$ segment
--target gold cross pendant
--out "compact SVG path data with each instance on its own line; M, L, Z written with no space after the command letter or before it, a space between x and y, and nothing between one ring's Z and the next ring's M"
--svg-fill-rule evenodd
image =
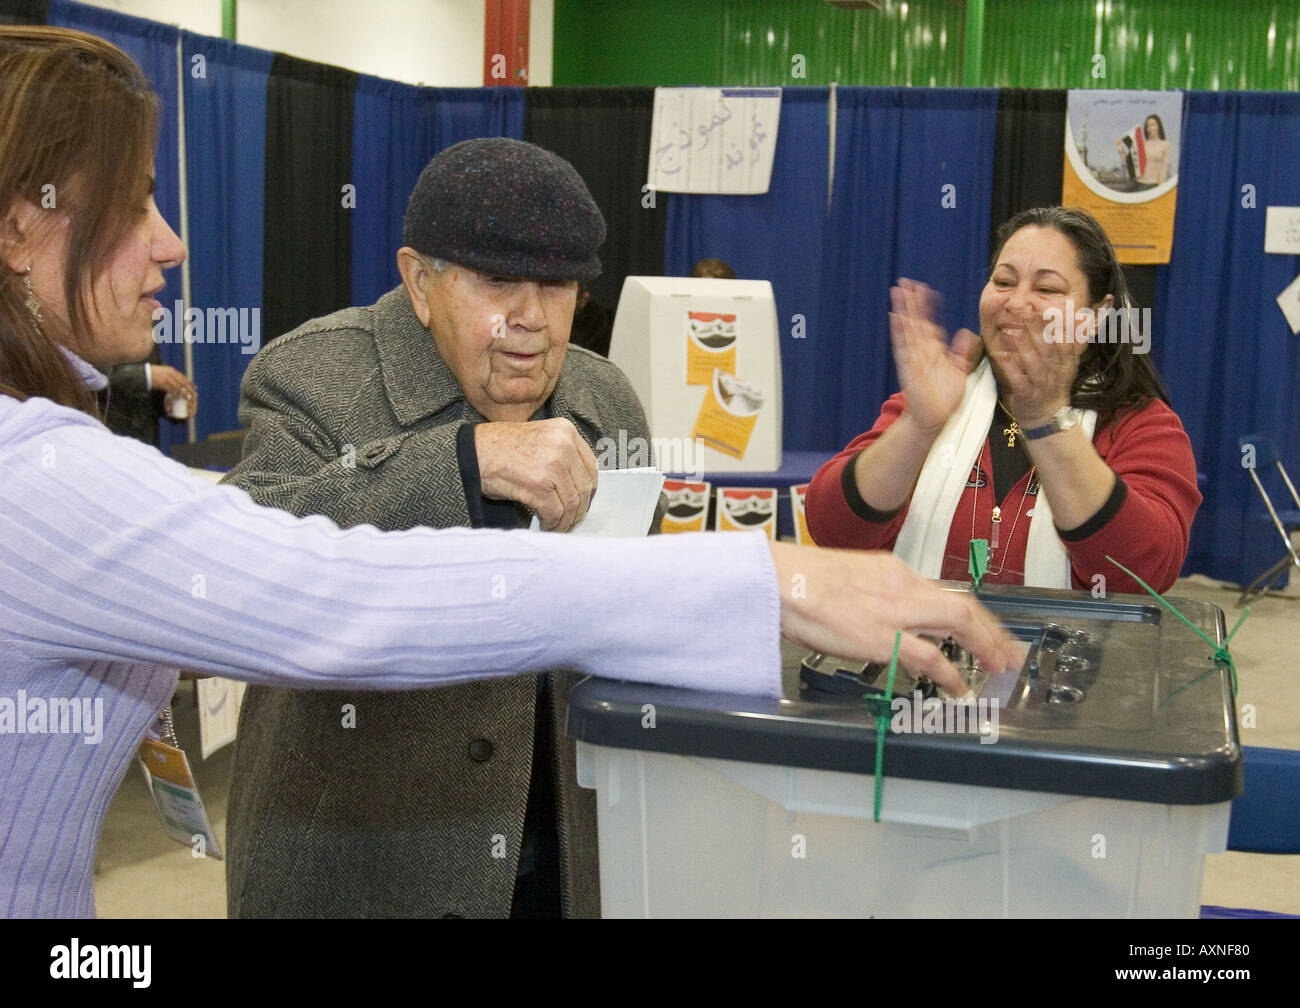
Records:
M1002 432L1004 436L1008 436L1007 447L1014 447L1016 437L1020 436L1022 432L1016 421L1012 420L1010 427L1004 428Z

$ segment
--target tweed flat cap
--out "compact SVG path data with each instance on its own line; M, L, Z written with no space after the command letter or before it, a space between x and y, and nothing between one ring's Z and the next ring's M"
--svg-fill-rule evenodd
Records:
M461 142L437 154L422 171L409 200L404 220L403 243L419 252L483 272L523 278L589 282L599 274L601 266L595 251L605 238L605 221L580 176L566 160L531 143L505 138L480 138Z

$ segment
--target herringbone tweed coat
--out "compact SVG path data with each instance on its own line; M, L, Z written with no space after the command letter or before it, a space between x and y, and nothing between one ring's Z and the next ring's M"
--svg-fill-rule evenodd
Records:
M250 686L245 696L234 757L229 809L227 880L230 916L508 916L511 904L531 773L536 687L534 677L510 677L439 689L399 693L294 691ZM267 345L252 363L243 382L240 419L249 430L243 461L227 478L261 503L302 515L322 513L344 527L367 523L388 530L469 525L455 437L461 424L484 420L468 403L400 286L369 307L350 308L307 323ZM599 908L594 798L576 785L574 747L563 730L572 673L549 673L564 907L568 916L597 916ZM643 410L624 375L604 358L570 345L550 406L552 415L568 417L593 448L601 436L649 437ZM485 663L491 663L492 641L484 640Z

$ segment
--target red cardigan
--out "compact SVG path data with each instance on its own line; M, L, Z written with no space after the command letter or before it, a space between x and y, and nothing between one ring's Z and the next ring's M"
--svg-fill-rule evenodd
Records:
M1108 522L1081 541L1063 541L1071 560L1073 587L1090 590L1103 584L1094 575L1103 574L1105 592L1142 592L1141 587L1105 558L1110 555L1143 578L1155 591L1166 592L1174 583L1186 558L1191 524L1201 501L1190 443L1175 412L1158 399L1098 431L1093 440L1098 454L1126 485L1127 493L1122 506ZM842 486L845 468L903 413L903 396L900 392L888 399L876 424L818 470L806 495L806 516L812 537L819 546L891 550L907 515L907 505L888 522L866 522L850 508ZM973 511L976 538L990 538L993 497L990 451L987 439L980 456L983 487L975 487L974 469L955 511L941 574L944 579L969 580L967 568ZM999 547L991 561L986 583L1022 584L1029 516L1037 497L1027 491L1028 474L1003 499Z

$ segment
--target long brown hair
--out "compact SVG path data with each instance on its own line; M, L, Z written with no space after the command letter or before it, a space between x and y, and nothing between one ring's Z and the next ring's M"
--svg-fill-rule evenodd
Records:
M59 320L44 312L39 323L29 307L26 277L0 264L0 392L22 400L36 395L93 414L96 403L58 348L60 343L77 352L87 344L93 310L91 286L129 232L135 211L149 198L148 172L157 140L159 104L140 68L121 50L97 37L62 28L0 26L0 212L7 232L10 213L20 199L42 210L40 224L49 227L67 220L67 250L62 279L69 319Z
M1170 396L1159 374L1147 354L1134 353L1134 343L1127 342L1092 342L1082 354L1071 395L1072 406L1096 410L1099 415L1098 427L1155 399L1170 404ZM1064 235L1075 248L1080 268L1088 283L1090 304L1097 304L1110 294L1117 309L1128 309L1131 318L1134 308L1123 270L1112 245L1099 222L1084 209L1057 206L1028 209L1014 216L1000 227L990 269L994 268L1003 247L1013 234L1025 227L1051 228ZM1147 346L1152 334L1144 333Z

